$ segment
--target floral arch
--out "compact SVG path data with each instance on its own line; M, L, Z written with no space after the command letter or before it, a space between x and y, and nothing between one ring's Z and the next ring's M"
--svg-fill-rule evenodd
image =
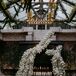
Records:
M45 36L43 40L40 41L42 42L38 42L40 43L36 45L36 46L25 51L20 61L19 68L19 69L16 74L16 76L32 76L33 72L34 58L35 60L36 54L41 53L46 47L47 49L47 47L52 40L51 39L51 38L54 34L54 32L51 32L49 31L46 36ZM65 64L62 58L60 53L62 48L62 46L60 45L58 46L57 46L56 50L52 49L53 50L47 50L45 53L48 55L53 55L52 59L51 59L53 67L53 74L56 76L65 76Z

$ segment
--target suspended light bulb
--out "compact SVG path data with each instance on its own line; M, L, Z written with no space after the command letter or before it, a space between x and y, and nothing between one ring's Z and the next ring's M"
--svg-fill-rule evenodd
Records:
M49 21L51 18L51 12L49 12L48 15L47 19L48 18Z
M32 19L32 10L31 10L27 13L28 19Z

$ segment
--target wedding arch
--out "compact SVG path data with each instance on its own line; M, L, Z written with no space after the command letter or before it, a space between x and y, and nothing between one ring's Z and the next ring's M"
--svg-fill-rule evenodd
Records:
M39 44L36 45L36 46L25 51L20 61L19 68L16 74L16 76L32 76L33 72L34 58L35 60L36 54L41 53L46 47L47 49L47 47L52 40L51 39L51 38L54 34L54 32L50 32L50 30L45 37L44 36L43 40L40 41ZM61 56L60 52L62 48L61 46L58 46L55 51L54 49L52 50L48 50L45 52L47 55L51 55L52 54L53 55L52 60L53 70L53 74L56 76L65 76L65 64ZM59 61L58 63L57 65L57 61Z

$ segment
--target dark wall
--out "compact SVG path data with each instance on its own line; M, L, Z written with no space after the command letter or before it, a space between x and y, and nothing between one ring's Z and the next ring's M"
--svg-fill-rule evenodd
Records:
M17 68L19 64L19 62L23 53L24 53L24 51L36 45L31 43L27 42L29 43L17 42L2 42L4 41L0 42L0 65L3 69L5 67L12 66L14 69L14 67ZM7 65L7 66L4 65L8 64Z

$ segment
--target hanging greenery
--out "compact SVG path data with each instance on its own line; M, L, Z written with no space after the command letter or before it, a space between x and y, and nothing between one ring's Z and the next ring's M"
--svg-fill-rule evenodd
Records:
M26 10L26 12L30 10L31 8L31 6L32 2L31 4L32 0L10 0L12 1L6 0L0 0L0 10L3 14L5 18L6 19L2 20L4 22L4 26L2 27L3 29L6 25L6 24L10 25L10 28L12 23L13 23L17 25L17 24L21 23L21 21L17 19L16 20L16 15L17 17L19 13L21 8L24 10L25 8ZM16 12L14 16L13 17L8 9L14 4L15 4L19 7L18 8L17 10L15 6L13 6L15 11Z
M21 0L21 3L25 5L23 6L26 7L26 11L29 11L31 7L32 2L31 4L32 0Z

